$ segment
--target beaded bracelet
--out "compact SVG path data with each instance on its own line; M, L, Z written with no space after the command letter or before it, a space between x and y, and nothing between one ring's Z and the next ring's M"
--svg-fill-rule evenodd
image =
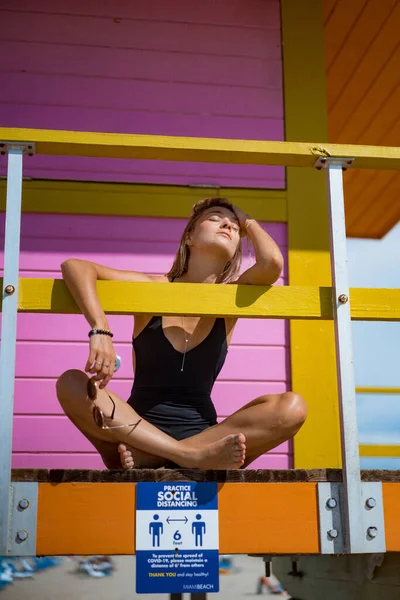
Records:
M93 335L106 335L112 338L113 338L113 333L110 331L105 330L101 329L91 329L88 334L89 338Z

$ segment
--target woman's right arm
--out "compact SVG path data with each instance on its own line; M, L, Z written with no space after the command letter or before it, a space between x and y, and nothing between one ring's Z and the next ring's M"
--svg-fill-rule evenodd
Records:
M96 284L97 280L106 280L140 282L154 281L154 279L142 273L131 271L124 271L107 267L88 261L76 259L67 259L61 266L63 278L74 299L88 322L91 329L100 329L109 330L109 323L102 307L97 293ZM110 336L102 335L93 335L90 339L90 354L84 370L93 374L95 379L100 381L99 387L104 388L112 378L114 371L116 354Z

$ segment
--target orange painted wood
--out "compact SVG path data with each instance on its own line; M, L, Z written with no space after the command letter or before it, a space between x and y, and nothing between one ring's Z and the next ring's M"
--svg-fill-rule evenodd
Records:
M336 143L350 143L359 144L389 146L391 140L397 138L392 134L393 126L398 120L398 106L396 102L396 89L399 83L399 69L400 47L386 63L382 62L380 66L379 75L368 90L363 95L358 97L358 102L353 111L349 116L349 120L343 126L332 124L332 131L336 131L334 139ZM346 86L345 98L348 94L348 86Z
M88 483L54 484L40 483L39 488L39 497L37 527L37 555L135 554L135 483ZM224 554L233 553L319 553L316 483L238 484L220 484L219 492L220 552Z
M259 484L221 484L219 492L219 510L220 550L221 554L252 553L319 553L317 502L317 483Z
M329 0L322 3L324 19L324 32L327 75L335 62L335 58L340 53L342 48L363 11L368 0L353 0L343 9L340 0L333 1ZM343 17L343 11L344 9L346 16L345 20Z
M353 122L359 121L359 110L375 115L378 107L374 103L370 103L369 94L374 93L373 88L377 88L380 102L390 101L390 96L397 78L392 79L392 84L385 74L385 69L393 70L396 64L398 69L398 57L396 57L396 48L398 44L398 31L400 15L400 4L398 4L390 15L390 6L380 30L371 40L370 44L359 57L352 75L347 81L342 93L337 102L332 113L332 118L330 125L335 132L340 132L340 139L349 139L348 134L354 133ZM396 116L396 109L383 112L379 111L379 119L386 120ZM382 127L379 131L375 131L372 138L375 142L371 142L366 139L359 143L377 143L377 139L388 130ZM368 130L371 119L361 124L361 131ZM372 32L375 27L371 20L368 30ZM357 138L352 138L355 144ZM371 123L373 129L374 122Z
M376 3L372 2L366 4L353 22L353 25L333 59L327 54L326 61L329 66L327 85L327 93L329 110L333 108L347 86L367 51L382 27L388 14L396 3L396 0L388 0L380 5L380 10L377 10ZM347 21L346 14L347 2L342 2L336 14L337 18L334 29L333 19L328 23L329 37L343 27L343 21Z
M127 483L88 483L54 484L43 483L39 485L37 527L37 555L44 555L134 554L135 484Z
M384 512L386 539L386 550L399 552L400 548L400 485L395 483L382 483L383 492Z
M357 218L352 224L352 229L365 232L368 229L370 237L380 237L376 234L381 231L385 233L383 225L388 221L393 220L396 222L395 217L399 218L400 214L399 192L400 188L400 174L396 173L391 177L382 177L383 173L379 172L371 183L371 189L367 189L363 192L364 202L363 211L361 206ZM378 198L380 210L378 214L376 212L376 203Z
M386 146L397 145L400 133L400 114L399 110L400 94L400 72L399 68L400 48L398 41L398 26L400 15L400 4L398 0L389 0L379 3L363 0L348 2L328 0L324 7L325 60L327 77L327 89L329 138L330 142ZM346 230L348 236L381 239L398 221L400 212L392 186L400 186L400 173L384 174L378 171L357 171L356 161L345 178L345 198Z

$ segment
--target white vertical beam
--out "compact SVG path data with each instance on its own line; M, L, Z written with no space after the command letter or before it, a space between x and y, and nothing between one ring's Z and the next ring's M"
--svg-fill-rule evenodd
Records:
M326 169L329 212L331 263L337 368L343 478L344 480L342 505L343 509L344 541L345 551L351 553L366 553L366 536L363 525L362 502L359 453L353 354L348 275L347 270L347 252L342 169L352 162L351 159L326 159L322 161Z
M10 510L11 464L13 412L16 341L16 332L20 235L22 184L22 158L25 146L19 145L8 145L7 197L6 202L6 220L4 254L4 273L2 293L2 335L0 351L0 438L1 442L0 465L0 556L7 555L9 547L9 532L11 515Z

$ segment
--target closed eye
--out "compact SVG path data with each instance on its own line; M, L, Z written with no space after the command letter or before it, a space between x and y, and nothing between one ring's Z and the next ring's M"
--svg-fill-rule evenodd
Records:
M215 213L213 214L212 214L207 218L212 221L218 222L221 220L221 216L219 214ZM232 230L236 232L237 233L239 233L240 229L236 223L231 223Z

